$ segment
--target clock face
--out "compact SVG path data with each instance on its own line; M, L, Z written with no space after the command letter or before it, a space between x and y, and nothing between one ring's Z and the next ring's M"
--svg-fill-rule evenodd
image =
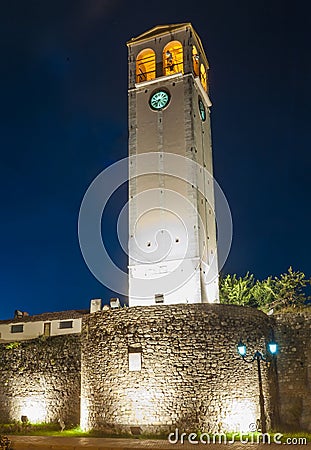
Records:
M164 108L168 105L170 98L170 97L169 93L163 90L159 90L152 94L152 95L150 99L150 105L152 109L156 110L160 110Z
M200 114L202 121L205 121L206 119L206 111L205 107L201 98L199 98L199 102L198 100Z

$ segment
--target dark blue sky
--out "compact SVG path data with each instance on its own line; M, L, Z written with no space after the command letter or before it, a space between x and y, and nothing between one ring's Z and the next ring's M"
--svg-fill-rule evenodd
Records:
M310 143L310 51L311 33L310 12L307 1L287 2L277 0L178 2L139 2L96 0L36 1L16 0L2 3L0 20L1 38L1 157L0 176L1 190L0 319L10 318L16 308L32 313L88 307L90 298L101 297L107 302L112 295L89 272L80 253L77 235L77 223L80 204L87 187L97 174L114 161L127 156L127 50L125 42L157 24L192 22L201 38L210 63L210 94L212 101L212 129L214 153L214 172L229 201L233 217L234 233L232 249L224 271L242 275L249 270L259 278L282 273L291 265L311 276L310 247L310 180L311 166ZM116 261L125 269L126 258L118 247L114 235L116 208L112 208L104 225L106 243ZM126 188L115 196L113 204L122 207L126 199Z

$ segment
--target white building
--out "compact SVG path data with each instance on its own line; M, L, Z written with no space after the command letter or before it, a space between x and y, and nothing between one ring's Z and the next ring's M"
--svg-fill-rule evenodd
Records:
M30 316L28 315L6 320L0 320L0 342L9 342L33 339L43 335L46 336L55 336L67 334L81 333L82 318L84 315L89 313L89 310L69 310L67 311L46 313Z

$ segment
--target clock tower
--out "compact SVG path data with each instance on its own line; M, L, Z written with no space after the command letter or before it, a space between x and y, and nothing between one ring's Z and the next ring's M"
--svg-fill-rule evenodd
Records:
M129 236L129 306L164 304L218 302L218 269L212 169L212 154L210 124L210 110L211 104L208 94L208 62L200 39L190 23L157 26L128 42L129 60Z

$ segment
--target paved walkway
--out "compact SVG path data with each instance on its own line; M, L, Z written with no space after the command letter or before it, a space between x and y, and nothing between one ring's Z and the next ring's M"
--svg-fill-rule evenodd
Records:
M280 450L280 445L272 444L268 446L255 444L243 444L239 443L231 444L210 444L210 445L183 443L185 444L171 444L165 440L112 439L102 438L75 438L59 437L25 436L9 436L13 444L13 450L74 450L82 448L90 450L141 450L148 449L171 450L189 450L198 449L200 450L209 448L211 450L242 450ZM298 449L311 450L311 444L306 445L293 445L292 447Z

